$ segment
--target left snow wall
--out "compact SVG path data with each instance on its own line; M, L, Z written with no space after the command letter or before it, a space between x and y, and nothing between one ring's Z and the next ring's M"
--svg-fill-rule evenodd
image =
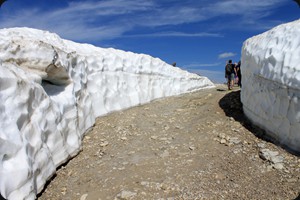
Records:
M128 52L112 49L104 49L86 44L79 44L71 41L63 40L56 35L48 32L26 28L0 29L0 112L0 192L4 198L16 200L21 199L35 199L37 194L42 190L47 180L54 174L57 167L75 155L80 151L82 138L86 130L94 124L96 117L104 115L110 112L149 102L154 99L180 94L206 88L214 87L213 83L205 77L192 74L167 64L159 59L147 55Z

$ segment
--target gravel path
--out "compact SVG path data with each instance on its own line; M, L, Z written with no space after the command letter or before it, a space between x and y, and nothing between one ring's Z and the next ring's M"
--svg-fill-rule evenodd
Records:
M221 85L213 89L204 90L179 96L166 98L154 101L148 104L113 113L97 119L95 126L84 137L82 152L59 169L56 176L51 180L39 197L40 200L90 200L131 199L135 200L150 199L170 200L177 199L296 199L300 193L300 158L273 144L263 139L263 131L251 125L243 115L239 96L240 92L237 87L232 91L227 91L225 86Z

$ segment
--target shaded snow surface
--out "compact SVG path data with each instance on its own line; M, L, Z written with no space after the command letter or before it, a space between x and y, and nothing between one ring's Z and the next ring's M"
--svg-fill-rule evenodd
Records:
M37 194L42 190L47 180L54 174L57 167L78 153L80 149L82 138L87 129L93 125L96 117L104 115L110 112L149 102L154 99L185 93L201 89L214 87L213 83L205 77L189 73L150 56L112 49L105 49L86 44L80 44L61 39L57 35L43 31L25 28L0 29L0 111L0 192L3 197L11 200L28 199L35 199Z
M242 50L242 85L241 98L245 114L256 124L265 129L269 136L294 151L300 152L300 61L300 20L278 26L264 33L251 38L244 42Z

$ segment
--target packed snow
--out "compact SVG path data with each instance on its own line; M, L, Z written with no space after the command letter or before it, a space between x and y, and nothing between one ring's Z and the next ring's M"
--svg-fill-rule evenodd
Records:
M56 34L44 31L26 28L13 28L0 30L0 115L0 190L2 197L12 200L27 199L35 199L37 194L42 190L47 180L53 176L57 167L78 153L80 149L83 136L87 129L93 125L96 117L115 111L146 103L155 99L195 91L201 89L214 87L213 83L205 77L192 74L170 65L157 58L146 55L112 49L105 49L86 44L81 44L59 38Z
M264 33L251 38L244 42L242 50L242 83L241 98L245 114L256 124L266 130L266 133L272 138L295 151L300 152L300 63L300 20L278 26Z

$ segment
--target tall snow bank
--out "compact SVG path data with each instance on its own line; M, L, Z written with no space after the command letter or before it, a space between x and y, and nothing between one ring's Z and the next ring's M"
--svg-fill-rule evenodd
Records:
M13 28L0 30L0 115L0 192L3 197L14 200L23 199L35 199L37 193L41 191L46 181L54 174L57 167L79 152L82 138L86 130L94 124L96 117L118 110L145 103L154 99L193 91L214 86L206 77L195 75L169 65L159 59L144 55L112 49L104 49L86 44L80 44L61 39L55 34L27 28Z
M242 83L243 87L241 93L241 98L245 114L256 124L265 129L269 136L296 151L300 152L300 62L300 20L278 26L260 35L251 38L244 42L242 50Z

